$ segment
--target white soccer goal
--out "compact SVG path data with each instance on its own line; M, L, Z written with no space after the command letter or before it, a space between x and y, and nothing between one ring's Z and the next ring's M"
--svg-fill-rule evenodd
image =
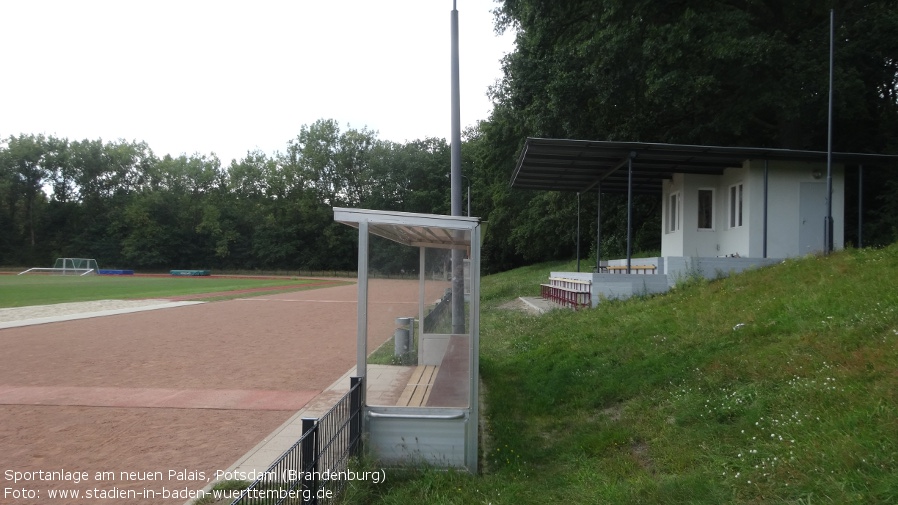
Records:
M95 259L79 258L57 258L53 267L49 268L37 267L29 269L18 274L19 275L30 273L38 273L62 275L77 275L81 276L98 273L98 266Z

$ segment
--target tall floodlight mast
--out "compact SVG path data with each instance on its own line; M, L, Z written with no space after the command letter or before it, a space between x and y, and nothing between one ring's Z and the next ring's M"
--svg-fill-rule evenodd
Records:
M830 10L830 37L829 60L829 85L828 108L827 163L826 208L826 212L824 234L824 254L830 254L833 250L833 232L832 201L832 158L833 112L833 91L834 19L834 9Z
M451 178L451 216L462 216L461 183L461 142L460 109L459 58L458 13L455 0L453 0L453 9L451 13ZM459 249L452 249L452 333L457 334L465 334L464 285L464 251Z

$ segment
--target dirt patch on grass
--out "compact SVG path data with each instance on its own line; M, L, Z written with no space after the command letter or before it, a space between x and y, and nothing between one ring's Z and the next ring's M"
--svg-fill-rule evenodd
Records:
M519 298L515 299L507 302L497 307L504 310L508 310L527 311L527 305Z
M559 308L559 306L540 298L526 297L528 300L520 297L507 302L499 306L498 308L506 310L511 310L528 313L529 314L539 315L554 309Z
M655 465L649 453L649 448L648 444L642 441L637 441L632 443L630 449L630 455L643 470L650 474L655 474Z

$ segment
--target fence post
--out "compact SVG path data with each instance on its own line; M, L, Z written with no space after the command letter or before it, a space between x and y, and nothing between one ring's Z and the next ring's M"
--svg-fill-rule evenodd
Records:
M351 377L350 414L350 434L349 438L350 442L349 453L352 456L357 456L361 454L362 446L362 389L364 386L364 379L361 377Z
M317 504L317 499L316 495L318 490L317 474L318 468L318 445L317 441L318 437L318 432L317 419L313 418L302 418L302 433L306 434L301 443L301 456L303 476L302 494L304 498L303 503L310 504Z

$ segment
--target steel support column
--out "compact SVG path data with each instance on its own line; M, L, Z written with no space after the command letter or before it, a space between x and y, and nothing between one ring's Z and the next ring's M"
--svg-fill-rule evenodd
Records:
M863 165L859 165L858 178L858 249L863 247L862 229L863 227Z
M765 160L764 165L763 188L763 253L762 258L768 258L768 187L769 165L769 161Z
M577 193L577 225L576 246L577 268L577 272L580 272L580 210L580 193Z
M636 156L635 152L631 152L628 157L628 181L627 204L627 273L631 274L632 244L632 176L633 178L632 161Z
M596 260L596 267L595 272L600 273L601 242L601 184L599 184L597 190L597 217L596 240L597 249Z
M368 284L369 229L367 221L359 221L358 265L357 294L358 298L357 313L357 359L356 376L366 378L367 346L367 336Z

